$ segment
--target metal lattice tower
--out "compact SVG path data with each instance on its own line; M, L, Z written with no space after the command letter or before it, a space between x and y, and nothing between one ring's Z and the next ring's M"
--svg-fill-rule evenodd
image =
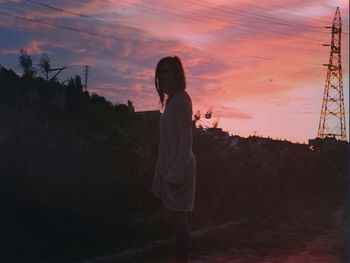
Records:
M334 18L332 23L332 27L325 27L333 29L332 30L331 44L324 44L324 46L330 46L330 54L329 63L323 65L328 67L321 111L318 132L318 138L332 137L343 141L347 140L345 121L345 114L343 90L342 68L341 63L341 43L342 25L339 7L337 7Z

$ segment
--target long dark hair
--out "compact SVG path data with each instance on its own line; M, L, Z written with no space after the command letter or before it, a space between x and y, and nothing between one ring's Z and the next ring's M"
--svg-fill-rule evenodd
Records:
M186 82L184 70L180 59L177 55L172 57L168 56L163 58L158 62L155 73L155 87L159 95L162 108L164 107L164 92L159 86L159 71L162 65L167 64L170 66L173 71L175 75L175 83L171 83L170 85L172 89L175 89L180 91L186 89ZM166 102L166 106L170 100L172 96L169 96Z

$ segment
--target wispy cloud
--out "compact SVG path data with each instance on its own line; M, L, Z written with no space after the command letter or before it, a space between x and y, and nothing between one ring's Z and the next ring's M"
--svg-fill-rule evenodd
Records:
M330 25L336 8L333 2L317 0L305 1L269 1L251 0L245 1L209 0L200 2L186 1L165 1L139 0L103 1L99 0L46 2L40 0L0 2L1 37L0 60L13 64L17 59L19 48L25 48L36 59L44 52L51 56L53 64L62 65L69 63L71 69L61 74L62 78L82 73L83 65L90 65L89 89L114 101L133 100L137 110L148 110L158 108L159 104L153 83L154 69L159 59L164 56L179 55L183 61L188 82L188 91L192 97L194 109L205 112L211 105L222 126L246 136L254 130L261 134L270 133L293 140L305 141L312 135L309 125L311 116L316 123L320 107L316 103L306 109L296 110L300 97L312 102L321 101L326 71L322 64L328 62L329 50L321 45L330 41L330 30L323 28ZM349 86L348 65L349 34L343 34L343 51L344 87ZM345 32L349 30L349 1L342 0L337 2L340 7ZM298 134L289 131L289 112L298 112ZM274 117L267 121L272 110ZM345 89L347 104L349 94ZM235 120L240 122L237 127Z

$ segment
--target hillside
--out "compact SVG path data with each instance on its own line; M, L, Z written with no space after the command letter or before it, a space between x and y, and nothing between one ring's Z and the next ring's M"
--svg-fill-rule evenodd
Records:
M0 258L5 260L36 259L60 259L89 256L110 249L124 249L171 235L161 203L150 192L157 152L158 130L156 122L144 127L136 116L131 101L126 104L114 104L100 96L83 91L79 76L70 79L67 84L45 80L39 77L19 76L12 71L2 67L0 71L0 175L1 198L0 237ZM242 138L212 129L195 128L193 149L197 159L196 207L190 218L190 224L196 229L274 209L287 204L299 204L306 200L317 200L320 195L347 194L348 152L319 152L310 150L307 145L256 137Z

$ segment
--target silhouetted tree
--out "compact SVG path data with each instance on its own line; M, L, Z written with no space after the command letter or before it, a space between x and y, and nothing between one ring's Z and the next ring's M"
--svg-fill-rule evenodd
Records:
M194 121L195 123L200 120L200 112L198 109L196 113L194 116Z
M134 113L135 109L133 105L133 102L131 100L128 100L127 104L128 102L128 107L129 113Z
M49 72L51 68L50 63L50 59L48 55L44 53L43 52L41 59L40 57L40 62L38 63L38 67L39 66L42 73L45 73L46 79L47 81L48 79L48 72Z
M11 103L15 99L15 95L18 89L17 87L19 78L17 74L11 69L7 69L3 67L0 67L0 104L6 103L5 104Z
M31 57L27 52L25 49L21 49L20 52L19 60L19 64L22 68L23 70L23 74L24 76L28 76L32 77L34 75L35 71L35 70L33 67L33 65Z
M79 75L75 75L74 78L70 78L68 81L66 95L67 100L66 101L66 106L71 109L73 108L77 108L77 107L79 103L79 97L82 93L83 91L83 87L81 82L81 78Z
M129 106L128 106L124 104L118 103L117 102L114 106L115 111L118 113L127 114L129 111Z
M211 108L209 109L208 110L205 115L205 118L210 119L212 115L212 109Z
M74 90L74 93L82 93L83 91L83 86L81 81L81 77L79 75L75 75L74 78L70 78L68 81L68 85L67 86L73 90Z

